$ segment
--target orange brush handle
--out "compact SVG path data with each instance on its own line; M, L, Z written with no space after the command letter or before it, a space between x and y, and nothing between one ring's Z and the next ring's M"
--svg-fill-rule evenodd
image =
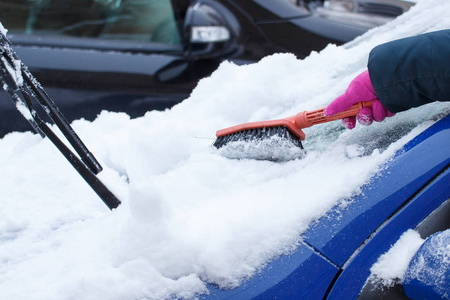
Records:
M348 109L344 111L331 116L324 116L325 107L310 111L306 111L298 113L295 118L295 123L297 127L302 128L306 128L314 125L333 121L350 117L355 117L359 112L363 108L367 107L371 107L374 101L367 101L365 102L359 102L353 105Z
M348 109L344 111L331 116L324 116L325 107L310 111L301 112L294 116L276 120L253 122L242 124L219 130L216 133L217 138L242 131L268 127L285 126L303 141L305 139L305 135L302 129L318 124L337 120L349 117L355 117L363 107L372 107L373 101L368 101L366 102L359 102L355 104Z

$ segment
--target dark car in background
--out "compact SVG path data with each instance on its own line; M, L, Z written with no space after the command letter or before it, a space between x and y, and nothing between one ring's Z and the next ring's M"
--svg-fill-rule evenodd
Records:
M131 117L138 117L150 110L161 110L169 108L187 98L200 79L212 73L222 61L229 60L239 64L256 62L265 56L279 52L290 52L302 59L314 50L322 50L328 43L342 44L351 40L373 27L383 24L408 10L414 3L397 0L171 0L0 0L0 21L8 31L8 35L19 57L42 85L69 121L80 118L92 120L103 110L127 112ZM30 130L29 125L16 110L6 93L0 93L0 137L11 131Z

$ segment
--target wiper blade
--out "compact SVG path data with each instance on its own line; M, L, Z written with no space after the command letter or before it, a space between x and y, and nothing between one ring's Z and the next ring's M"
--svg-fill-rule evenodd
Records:
M26 118L33 128L43 137L47 137L59 150L97 194L110 209L116 208L121 203L115 195L95 176L102 171L102 167L91 152L87 148L67 121L58 108L45 91L42 86L33 76L12 48L12 45L3 32L0 32L0 65L1 69L0 76L0 82L3 88L9 95L22 115ZM39 116L33 103L34 98L56 125L76 152L78 156L69 148L65 144Z

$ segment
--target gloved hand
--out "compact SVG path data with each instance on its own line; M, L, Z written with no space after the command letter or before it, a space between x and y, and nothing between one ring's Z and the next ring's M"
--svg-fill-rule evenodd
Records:
M345 93L340 96L327 106L325 110L325 115L329 116L343 111L349 108L355 103L363 101L369 101L373 100L372 108L363 108L355 118L353 117L343 119L342 121L345 127L352 130L355 127L357 119L360 124L365 125L370 125L373 121L382 122L386 117L390 117L396 114L394 114L389 112L381 103L376 95L370 79L368 71L366 70L355 78L350 84Z

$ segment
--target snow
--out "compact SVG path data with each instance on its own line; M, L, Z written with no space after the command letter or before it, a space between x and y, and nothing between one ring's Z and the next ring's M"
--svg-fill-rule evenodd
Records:
M12 79L17 87L18 87L22 86L23 82L23 79L21 69L21 61L19 60L14 60L14 64L12 67L3 57L1 58L4 62L4 64L8 72L11 76ZM4 88L5 90L7 89L5 88Z
M411 260L424 241L421 237L419 233L413 230L409 230L402 234L402 235L396 243L391 247L389 251L381 256L371 269L371 276L370 280L378 284L381 284L387 287L391 287L395 284L402 281L408 269Z
M238 66L226 61L208 78L202 80L187 100L165 112L148 112L144 117L132 120L124 113L102 112L94 122L79 120L71 124L105 169L98 177L123 201L117 210L110 212L49 141L29 132L9 134L0 140L0 241L0 295L8 299L141 299L190 298L207 291L206 283L214 283L224 288L236 287L272 260L295 249L301 234L311 222L345 199L358 193L362 185L404 144L450 110L449 103L435 103L401 113L380 123L345 131L338 121L305 129L306 141L302 144L308 152L304 158L285 162L227 159L211 146L216 130L245 122L274 119L325 106L344 91L351 80L365 68L370 48L390 40L450 27L450 2L445 0L421 1L407 13L393 21L341 47L330 45L319 53L315 52L302 61L289 54L278 54L267 57L254 65Z
M0 32L4 35L8 34L7 33L7 31L1 23L0 24Z
M21 61L17 59L12 60L13 65L7 62L7 60L3 57L1 57L2 61L2 65L4 65L11 78L14 82L15 86L9 88L16 89L21 86L22 86L23 82L22 74L21 69ZM7 31L3 26L0 22L0 33L6 36L7 32ZM9 44L5 44L4 47L3 51L9 52L10 48ZM3 88L6 92L8 88L8 87L5 83L3 87Z

